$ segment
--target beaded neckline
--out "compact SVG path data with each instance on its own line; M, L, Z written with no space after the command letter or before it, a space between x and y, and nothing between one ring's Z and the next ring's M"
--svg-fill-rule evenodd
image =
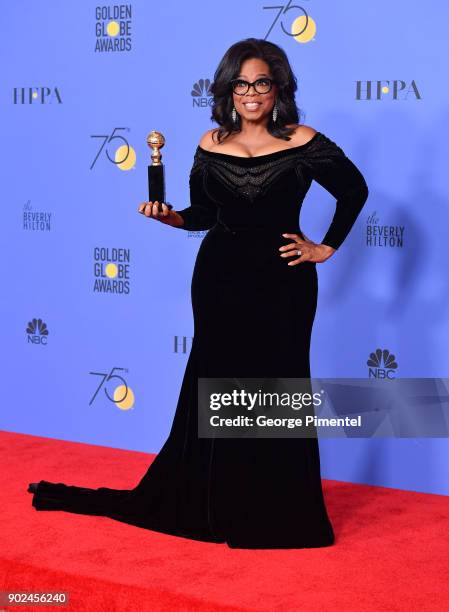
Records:
M263 161L268 159L281 157L286 154L307 148L312 143L320 136L322 136L321 132L317 131L310 140L303 144L283 149L270 153L248 157L246 156L233 155L228 153L223 153L215 151L210 151L203 148L199 145L197 146L197 150L204 154L217 157L243 161L245 163L250 161L259 160Z

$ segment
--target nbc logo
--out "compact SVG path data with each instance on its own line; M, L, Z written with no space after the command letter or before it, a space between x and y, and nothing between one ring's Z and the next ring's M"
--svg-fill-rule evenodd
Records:
M193 105L195 107L207 107L212 103L212 99L210 89L211 82L210 79L199 79L199 81L194 84L191 93Z
M390 379L394 378L394 374L397 366L395 355L391 353L388 349L382 349L378 348L375 352L371 353L367 363L369 367L369 377L381 379L389 378Z
M33 318L28 324L26 330L28 341L34 344L40 344L46 345L49 332L46 323L40 319Z

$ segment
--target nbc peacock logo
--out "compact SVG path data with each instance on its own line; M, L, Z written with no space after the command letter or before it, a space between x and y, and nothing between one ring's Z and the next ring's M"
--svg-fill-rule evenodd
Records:
M391 379L395 378L394 374L398 366L395 355L387 349L383 349L377 348L376 351L371 353L367 363L369 367L369 378L385 379L386 378Z
M28 343L43 345L47 345L47 340L49 333L46 323L40 318L33 318L27 325L26 331Z
M207 79L200 79L194 84L191 92L192 100L193 107L198 107L202 108L210 106L212 103L213 98L210 89L211 83L210 79L206 78Z

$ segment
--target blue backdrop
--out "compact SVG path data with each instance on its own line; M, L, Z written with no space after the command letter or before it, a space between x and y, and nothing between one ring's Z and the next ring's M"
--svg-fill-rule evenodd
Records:
M138 214L137 207L147 196L148 133L154 129L164 133L167 197L177 210L188 205L188 176L200 135L212 127L208 86L221 57L232 43L249 36L265 38L284 47L298 79L297 103L304 122L332 138L363 171L371 194L349 237L333 258L319 266L319 301L312 339L311 365L313 377L447 376L448 312L447 254L448 186L446 178L448 113L446 64L449 5L439 1L428 12L408 1L367 3L306 0L274 9L259 0L217 2L194 0L99 5L91 0L58 2L17 0L3 4L1 99L4 141L2 148L2 251L1 316L4 330L3 369L6 373L0 425L5 430L157 453L170 430L193 332L189 287L195 256L204 232L190 233L165 226ZM323 477L449 494L448 442L442 439L321 440ZM314 182L304 203L300 226L313 239L320 242L334 212L334 198ZM373 369L366 364L371 353L379 348L393 354L395 368L381 362Z

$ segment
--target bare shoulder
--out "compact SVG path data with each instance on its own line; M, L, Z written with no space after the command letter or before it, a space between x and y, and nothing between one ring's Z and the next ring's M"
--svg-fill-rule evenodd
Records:
M211 150L217 143L216 132L218 132L218 128L214 128L205 132L202 136L199 143L200 147L206 150Z
M292 146L300 146L306 143L316 134L317 130L310 126L304 125L293 124L289 124L287 127L295 128L295 132L290 136Z

